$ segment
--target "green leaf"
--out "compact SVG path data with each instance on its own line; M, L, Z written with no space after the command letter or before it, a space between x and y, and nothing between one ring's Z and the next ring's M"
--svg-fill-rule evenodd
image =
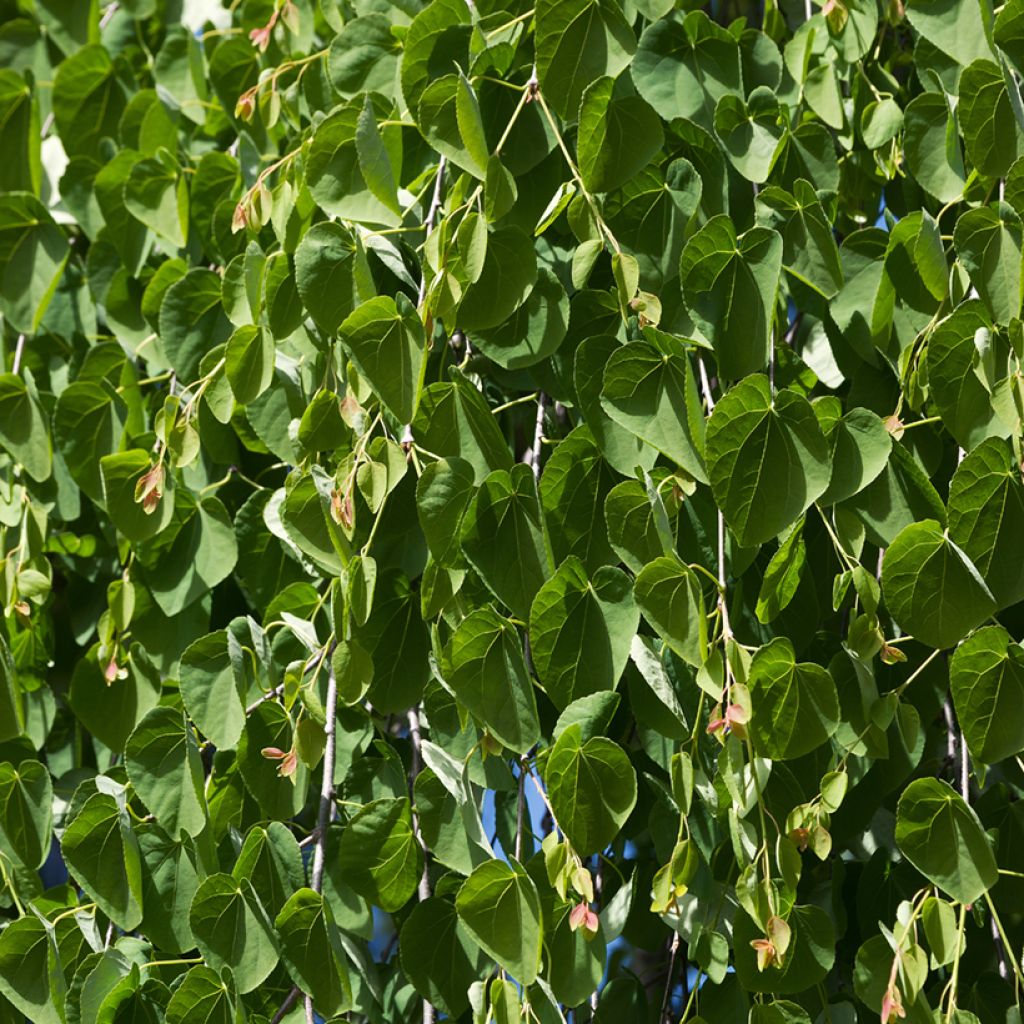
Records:
M301 888L291 896L276 918L275 927L280 940L282 958L293 980L313 1001L319 1012L332 1016L349 1006L348 975L344 959L335 949L334 925L322 895L308 888Z
M50 853L52 822L52 787L49 771L36 760L25 760L16 766L8 762L0 764L0 846L9 857L15 858L31 870L40 868Z
M940 50L962 65L967 65L977 58L992 56L986 37L986 20L971 5L955 0L911 0L907 7L907 18L918 33Z
M397 301L383 295L364 302L347 317L341 326L341 335L353 362L361 374L375 389L385 407L403 424L413 419L421 386L425 360L425 342L422 322L412 304L404 294L400 293Z
M297 288L306 308L317 325L326 333L333 334L361 302L364 294L370 292L369 271L365 264L366 258L356 238L348 228L334 221L314 225L303 237L295 253L295 272Z
M1000 439L990 439L983 442L959 464L950 485L949 504L949 536L973 562L1001 608L1015 604L1024 597L1024 569L1014 555L1020 530L1024 528L1024 489L1008 444Z
M466 288L458 310L458 322L461 329L468 331L483 331L495 328L502 324L528 300L538 279L537 256L531 239L521 228L508 225L495 228L488 237L486 254L482 270L478 278Z
M34 386L13 374L0 374L0 443L34 480L41 482L49 479L52 469L52 456L48 426Z
M300 759L291 778L282 776L279 771L279 763L264 756L263 751L272 747L285 752L294 749L294 724L286 710L276 701L263 700L255 709L247 713L246 722L237 746L237 760L246 788L255 799L265 817L285 819L299 813L304 803L308 769Z
M664 135L658 115L642 98L627 91L628 77L623 76L617 79L607 77L598 78L585 88L579 112L579 141L578 148L579 168L583 183L592 192L608 192L623 185L646 167L664 144Z
M139 542L154 536L171 523L175 511L173 477L170 473L163 473L164 489L154 509L148 513L141 502L136 501L136 494L144 476L153 472L154 468L148 453L139 448L104 456L100 460L100 470L103 486L103 496L107 511L116 528L131 541Z
M796 994L814 986L826 978L836 959L835 928L829 915L818 906L794 906L786 920L791 932L790 946L781 966L767 966L764 971L758 970L755 950L751 946L752 941L763 937L763 933L744 910L737 912L733 936L736 964L736 974L744 990L751 992L770 992L774 996Z
M158 703L160 692L160 674L139 644L132 644L126 656L117 661L118 677L110 680L106 677L111 662L100 663L98 646L94 646L78 663L72 676L68 701L79 722L110 749L121 751L128 737L145 714ZM120 678L122 668L126 670L124 678Z
M38 109L33 102L33 91L28 82L13 70L4 69L0 75L0 140L9 157L0 171L0 187L5 193L19 191L37 193L41 172Z
M132 786L142 801L168 834L176 837L182 829L190 836L200 835L207 823L202 765L195 740L181 713L167 707L155 707L147 713L129 738L125 750L125 763Z
M420 616L418 594L413 593L405 576L393 570L378 574L372 612L365 625L354 631L354 637L363 647L371 659L374 667L373 681L367 695L374 707L385 713L403 712L417 703L430 676L429 656L430 642L426 627Z
M681 255L680 272L685 302L696 324L712 344L721 375L729 379L736 379L761 370L767 365L772 341L772 320L783 255L782 238L772 229L755 227L738 237L731 219L723 215L711 219L689 240Z
M512 625L488 607L475 610L463 619L451 637L445 657L445 679L459 701L486 726L489 732L502 744L520 755L525 754L541 737L532 682L526 670L521 636Z
M628 577L618 567L602 566L590 578L578 558L570 556L538 591L529 612L529 630L531 653L535 669L548 695L558 708L563 709L580 697L602 690L614 690L628 660L631 641L639 623L639 612L634 601Z
M353 890L386 912L394 912L404 906L416 890L423 864L422 853L414 832L409 800L405 797L398 799L382 799L371 802L358 811L345 828L338 849L338 855L344 876Z
M618 193L606 199L606 215L610 226L623 248L637 259L640 270L640 278L645 287L657 292L663 285L677 277L679 270L679 258L686 240L687 227L700 202L703 189L702 177L691 162L680 157L664 167L649 166L626 182Z
M904 528L886 551L882 567L881 583L887 609L903 630L921 642L936 648L950 648L986 619L995 608L995 601L976 568L967 556L932 519Z
M714 128L733 166L748 180L758 184L768 180L784 131L779 104L773 89L758 87L752 91L746 101L737 95L727 94L720 99L715 107Z
M588 936L581 930L572 931L570 923L571 909L566 908L557 921L549 946L550 951L552 991L556 999L568 1006L578 1006L585 1002L599 987L605 972L606 944L603 931L600 927L596 936Z
M480 950L459 918L454 905L446 899L430 897L415 907L401 928L399 946L403 969L416 990L425 998L453 1017L459 1016L469 1008L468 994L472 984L482 977L483 959Z
M341 30L332 40L328 57L329 75L336 91L345 98L350 98L362 91L392 94L395 90L401 47L385 14L374 11L344 22Z
M107 381L96 382L79 380L67 387L58 398L54 413L53 437L72 477L86 495L96 501L103 500L103 486L99 459L118 450L127 423L128 409L123 399Z
M117 137L117 127L125 108L125 94L115 66L107 50L102 46L95 44L81 47L59 64L53 84L53 111L57 129L65 151L70 156L97 156L102 139Z
M601 406L610 418L652 447L666 455L702 483L706 479L703 461L703 426L692 368L686 351L680 343L663 336L659 347L640 340L615 349L606 363L600 396Z
M807 553L804 538L804 521L799 521L779 546L765 570L758 596L755 614L760 622L767 623L775 619L790 603L796 594L806 563Z
M603 737L593 737L582 743L580 725L574 724L563 732L551 750L543 773L556 820L578 854L585 857L598 852L611 843L630 815L637 800L636 775L627 755L615 742Z
M942 202L954 201L962 194L966 181L960 138L945 95L937 92L926 92L914 98L906 107L904 113L904 142L907 165L916 180L930 193Z
M236 687L234 674L228 652L226 630L219 630L194 641L185 651L181 660L181 691L186 710L202 734L219 748L234 749L245 722L245 712Z
M544 467L539 486L540 495L555 560L560 561L571 555L579 558L589 573L617 559L608 544L604 518L604 502L614 480L589 428L583 425L576 428L560 442Z
M522 985L532 984L540 972L543 936L540 899L532 879L521 867L498 861L489 861L475 869L459 890L456 899L458 917L466 929L484 951Z
M702 11L692 11L681 20L667 18L656 21L644 30L631 70L638 90L664 119L687 118L710 129L715 106L724 95L739 95L742 90L740 50L736 37L713 21Z
M958 219L954 232L954 244L959 258L970 275L971 280L996 323L1004 325L1020 314L1022 298L1021 254L1022 248L1022 227L1020 218L1008 204L1002 203L997 206L983 207L967 211Z
M188 186L173 160L165 157L140 160L132 169L124 188L124 200L127 210L139 221L176 248L182 248L186 245L189 221Z
M1016 712L1024 695L1024 651L1001 626L991 626L980 629L957 648L950 663L950 688L961 729L974 758L988 764L995 764L1024 750L1024 723Z
M655 521L655 513L646 489L638 481L623 481L610 491L605 502L605 518L607 523L609 540L617 555L635 573L639 573L645 565L662 554L662 543Z
M168 1024L235 1024L237 1019L235 995L231 984L210 967L202 965L190 968L181 983L175 990L167 1006L166 1017Z
M968 65L960 76L960 101L957 110L968 157L980 173L991 176L1004 176L1014 162L1024 151L1024 133L1018 123L1001 70L992 60L981 58Z
M615 0L542 0L535 6L537 74L543 94L555 110L564 117L575 116L585 89L601 76L616 77L628 64L636 48L633 33Z
M464 515L475 491L473 466L465 460L457 457L438 460L425 468L417 484L416 498L418 518L433 559L440 565L456 567L460 560L459 534Z
M577 348L573 362L573 381L582 414L604 457L611 467L620 473L631 474L639 467L650 470L658 457L658 451L640 439L638 435L620 424L605 412L601 395L604 383L603 375L611 356L622 346L617 339L607 333L588 338ZM635 411L637 429L643 424L645 430L660 404L659 391L657 387L631 410L630 422ZM631 383L625 373L618 378L624 393L628 394ZM668 384L669 376L663 383Z
M828 672L817 664L796 662L793 646L788 638L777 638L758 650L751 662L748 681L752 710L749 730L755 749L765 756L778 760L801 757L827 742L839 725L840 711L836 686Z
M768 380L760 375L750 376L729 391L717 404L708 424L705 452L712 492L727 522L741 545L748 546L769 540L797 520L806 508L827 490L831 469L827 445L809 402L793 389L781 389L773 400Z
M143 884L142 893L144 913L141 929L160 949L169 952L183 953L195 947L195 941L189 926L188 911L200 881L197 852L190 839L184 838L182 842L175 841L157 825L148 822L136 828L143 871Z
M480 392L462 376L457 376L452 382L431 384L423 391L412 427L413 436L427 450L446 458L457 456L467 461L473 468L476 482L481 482L493 470L511 468L513 460L500 428Z
M265 911L248 882L238 881L225 873L210 874L201 884L192 902L189 919L197 944L205 959L217 970L228 966L240 993L252 992L266 980L277 965L279 956L273 931Z
M998 880L997 865L990 844L974 811L948 784L937 779L921 778L914 781L902 792L897 809L895 838L901 853L929 880L959 902L973 903L983 896Z
M62 854L71 873L100 909L118 926L126 931L134 930L142 920L142 885L139 849L127 812L114 796L100 791L90 796L64 831L61 841Z
M818 501L823 506L834 505L860 492L884 471L892 451L892 437L877 414L863 408L854 408L832 423L826 433L830 450L832 471L828 487Z
M696 667L703 665L707 657L707 627L703 596L699 579L691 569L674 557L663 556L648 563L637 575L634 586L634 594L638 605L645 618L674 652L685 661Z
M53 927L30 914L10 922L0 935L0 992L28 1019L39 1024L62 1024L64 1017L61 1011L64 1005L65 985L59 962Z
M390 204L381 201L365 178L360 159L360 124L364 106L358 97L336 108L317 124L305 158L305 183L313 199L330 217L366 224L397 226L400 219ZM394 175L401 164L402 140L394 127L388 127L381 134ZM390 105L381 96L373 97L375 113L386 119ZM374 185L379 189L378 174L371 170Z
M29 334L35 333L47 311L59 283L71 250L64 233L36 197L26 192L10 192L0 196L0 310L15 330Z
M355 141L360 170L372 194L391 211L397 215L402 214L389 153L379 130L376 116L370 96L366 95L356 128Z
M175 495L175 506L171 520L158 536L140 544L137 553L142 576L156 602L167 616L176 615L227 578L234 568L238 557L238 548L229 514L220 500L212 495L198 501L186 491L180 489Z
M544 532L535 479L529 467L518 464L509 471L497 470L486 477L465 512L461 530L461 545L466 558L479 574L490 591L520 619L527 619L535 596L552 571L551 558Z
M478 331L475 339L481 351L500 366L511 371L535 365L556 352L566 335L569 319L569 301L564 289L555 274L542 265L538 270L537 279L526 301L498 326Z
M1007 429L996 416L993 395L982 374L975 371L982 365L982 352L991 349L993 343L991 322L981 302L968 299L934 328L929 338L926 362L931 391L945 425L961 446L970 451L988 436L1006 436Z
M182 381L193 381L199 376L199 365L205 353L215 346L226 342L231 332L230 324L225 315L221 303L221 280L215 273L205 268L195 268L168 288L160 308L159 321L159 334L168 359Z
M804 179L798 179L791 194L776 186L770 186L760 191L757 198L758 223L780 232L783 240L783 267L795 280L812 288L826 298L832 298L843 285L844 279L839 254L829 219L819 197L809 182Z

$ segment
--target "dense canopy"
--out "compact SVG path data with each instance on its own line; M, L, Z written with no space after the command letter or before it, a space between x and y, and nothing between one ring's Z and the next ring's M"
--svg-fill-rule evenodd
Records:
M0 0L0 540L4 562L0 670L0 1022L230 1024L290 1021L656 1024L1019 1024L1024 977L1024 321L1023 0L623 0Z

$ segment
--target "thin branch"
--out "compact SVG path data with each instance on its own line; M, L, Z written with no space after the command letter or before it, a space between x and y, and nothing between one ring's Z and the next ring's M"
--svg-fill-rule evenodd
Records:
M280 684L267 692L247 706L245 710L246 717L253 712L263 703L269 700L275 699L283 693L284 689L284 684Z
M314 849L311 888L318 893L322 891L328 827L334 811L334 772L336 757L336 729L337 683L333 667L329 671L325 710L326 717L325 732L326 740L323 761L323 775L317 825L317 837Z
M525 805L525 759L520 759L519 768L517 803L515 846L515 859L522 863L524 817Z
M422 765L420 721L418 707L410 708L407 716L412 753L409 783L411 797L413 793L413 785ZM431 894L428 859L428 850L422 836L417 812L413 806L413 822L414 834L423 851L424 857L424 864L418 887L418 900L422 902L430 898ZM423 1024L434 1024L436 1019L433 1005L424 998L422 1006L422 1016Z
M15 375L19 374L26 340L24 332L18 335L12 369L12 373Z
M334 811L334 772L336 757L336 729L337 683L332 666L329 671L325 710L326 719L325 728L326 740L323 761L323 776L316 829L313 834L314 848L311 887L317 893L322 892L328 827ZM269 1024L280 1024L302 994L298 986L294 986L290 991ZM306 1019L310 1022L314 1020L312 1001L307 995L305 999ZM327 647L325 646L321 659L326 655ZM268 693L263 699L270 698ZM259 706L260 700L253 706Z
M270 1020L270 1024L279 1024L286 1017L301 995L301 990L295 985L288 994L278 1010Z
M446 156L441 156L438 163L432 198L424 224L425 233L429 234L433 227L438 212L441 206L443 194L443 182L447 164ZM422 306L426 293L427 281L425 273L421 277L418 300L418 305Z
M970 774L970 764L968 747L956 720L950 698L948 694L943 705L943 713L947 728L947 757L954 769L959 761L959 783L961 795L965 803L970 804L969 778ZM990 928L998 963L998 970L1001 978L1008 981L1009 973L1007 961L1007 950L993 914L989 919Z
M539 479L541 471L541 455L543 444L543 432L545 411L549 400L547 395L542 390L538 395L534 434L532 447L530 453L530 461L535 477Z
M659 1018L660 1024L670 1024L671 1020L670 1003L671 993L674 982L676 961L680 942L679 932L674 932L671 943L671 953Z

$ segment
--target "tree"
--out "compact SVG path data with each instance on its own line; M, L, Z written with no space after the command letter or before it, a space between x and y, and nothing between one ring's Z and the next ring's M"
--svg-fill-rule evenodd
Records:
M1019 1023L1024 937L1024 538L1022 281L1024 2L828 0L827 4L606 0L4 0L0 5L0 317L0 519L5 621L0 640L0 1019L14 1021L489 1021Z

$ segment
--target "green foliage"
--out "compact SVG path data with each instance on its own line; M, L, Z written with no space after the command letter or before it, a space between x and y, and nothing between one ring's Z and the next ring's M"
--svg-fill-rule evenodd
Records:
M813 1024L1019 1024L1024 975L1024 316L1024 2L976 0L714 0L53 0L0 0L0 542L0 1021L212 1024L450 1020L459 1024Z

